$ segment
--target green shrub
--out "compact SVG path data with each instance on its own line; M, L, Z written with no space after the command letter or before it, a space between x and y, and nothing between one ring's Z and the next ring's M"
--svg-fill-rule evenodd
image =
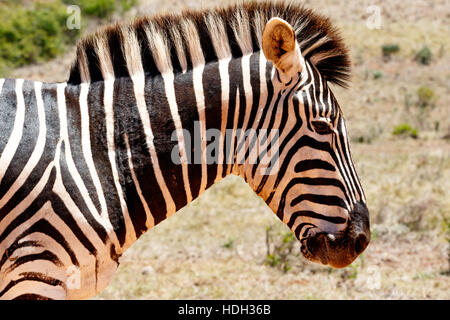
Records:
M107 18L111 16L115 12L120 12L128 11L133 6L137 4L138 0L63 0L66 4L70 4L77 5L81 8L82 13L91 16L95 16L101 18Z
M0 6L0 69L12 68L52 58L63 52L66 44L73 42L79 34L79 30L69 30L66 25L68 14L65 6L58 2L51 2L47 3L37 3L29 7L24 7L19 4L4 4Z
M418 51L414 58L418 63L425 65L429 65L431 61L432 56L431 51L427 46L425 46L419 51Z
M267 252L266 256L265 263L266 264L272 267L277 267L285 273L292 269L289 260L290 256L291 257L295 242L296 239L294 234L291 232L286 232L288 233L274 235L273 228L268 226L266 229L266 246Z
M374 79L378 79L383 77L383 73L380 71L374 71L373 76Z
M418 105L423 108L425 108L429 106L433 106L435 101L435 94L433 90L428 87L424 86L422 86L418 88L417 93L418 101Z
M234 245L234 241L236 240L232 239L230 239L225 243L224 242L223 247L229 249L231 249Z
M400 136L408 136L415 139L418 138L418 133L417 129L412 127L412 126L407 123L402 123L404 124L400 124L394 127L393 134L393 135Z
M386 44L382 46L382 54L385 59L389 59L392 54L398 52L400 49L398 45L396 44Z

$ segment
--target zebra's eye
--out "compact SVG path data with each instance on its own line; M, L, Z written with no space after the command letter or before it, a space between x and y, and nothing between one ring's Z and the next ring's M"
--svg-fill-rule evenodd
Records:
M316 120L312 121L312 125L314 128L315 132L316 132L323 135L333 133L334 130L333 130L331 122L328 122L330 121L323 119L325 120Z

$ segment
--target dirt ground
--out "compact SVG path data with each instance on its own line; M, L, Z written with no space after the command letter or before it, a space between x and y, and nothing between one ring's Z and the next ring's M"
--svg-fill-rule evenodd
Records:
M269 246L281 244L290 232L239 177L229 177L212 187L191 204L147 233L122 256L120 266L112 284L95 299L450 299L450 60L449 47L450 3L446 0L424 1L404 1L317 0L303 2L308 6L330 17L340 30L351 51L353 63L353 77L350 89L335 88L334 92L343 110L352 142L352 154L367 197L371 216L372 241L364 253L349 267L339 270L307 262L300 254L298 243L288 241L290 252L272 265L267 261L267 233L271 235ZM71 47L66 55L44 64L17 69L11 76L48 81L65 81L75 52ZM130 19L137 15L202 7L231 2L205 0L167 1L141 0L138 8L132 9L124 19ZM418 139L393 135L394 127L405 122L417 129ZM421 109L417 89L425 86L434 92L433 101ZM432 60L428 66L414 61L414 55L426 45L432 52ZM388 60L383 58L381 47L386 44L397 44L400 49ZM378 10L381 18L379 28L373 28L373 13Z

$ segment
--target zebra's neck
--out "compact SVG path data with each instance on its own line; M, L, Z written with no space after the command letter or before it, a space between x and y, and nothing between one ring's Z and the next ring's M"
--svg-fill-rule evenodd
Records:
M263 126L262 119L267 98L267 89L271 90L270 76L272 69L260 52L240 58L223 60L194 68L190 71L176 75L166 74L148 78L143 77L125 78L81 85L80 101L86 100L90 120L91 150L102 150L95 160L108 162L110 170L105 169L104 179L109 179L110 193L116 204L114 209L121 213L111 215L116 221L112 223L119 239L129 244L151 227L159 223L196 198L210 186L229 174L242 175L248 182L252 181L252 166L249 162L249 145L244 143L245 136Z

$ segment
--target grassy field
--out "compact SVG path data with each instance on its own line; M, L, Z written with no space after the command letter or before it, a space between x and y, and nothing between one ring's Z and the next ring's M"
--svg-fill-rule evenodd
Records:
M191 204L147 233L122 256L120 266L112 283L97 299L450 299L450 64L449 43L450 7L447 0L423 1L337 1L332 4L325 0L303 1L308 6L330 17L341 31L351 51L353 62L353 77L350 89L335 88L334 92L343 110L352 142L352 154L367 197L371 216L372 241L364 253L349 267L338 270L308 262L301 256L298 245L290 236L290 230L282 224L260 198L239 177L229 177L211 188ZM72 49L66 55L47 63L14 70L11 76L50 81L65 81L74 53ZM141 0L138 8L131 9L126 16L131 18L138 14L181 10L187 7L201 7L230 1L193 0L177 1ZM381 29L370 29L366 24L371 15L366 9L375 3L381 12ZM425 45L431 52L430 64L423 64L413 59ZM388 58L381 53L383 45L397 45L399 49ZM284 245L274 253L273 247Z

